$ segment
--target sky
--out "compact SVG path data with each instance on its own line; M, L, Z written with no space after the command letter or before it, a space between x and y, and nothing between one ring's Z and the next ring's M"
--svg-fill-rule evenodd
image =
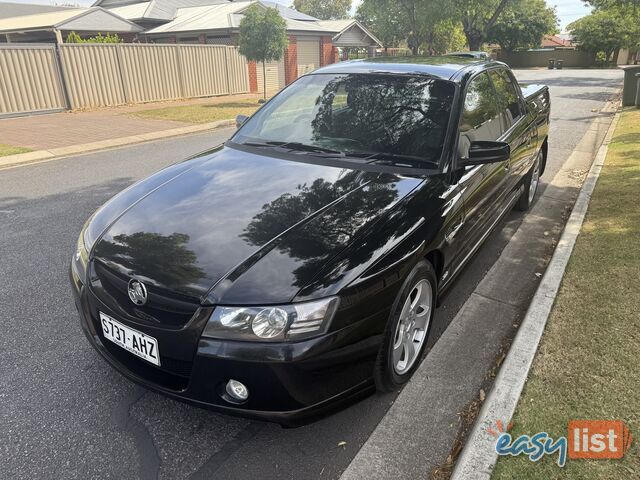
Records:
M563 30L566 25L589 13L590 8L585 5L582 0L546 0L549 5L556 7L560 22L560 29ZM7 0L18 3L53 4L65 4L69 3L78 4L82 6L89 6L96 0ZM272 0L287 6L293 4L292 0ZM352 10L353 13L358 5L363 0L354 0Z

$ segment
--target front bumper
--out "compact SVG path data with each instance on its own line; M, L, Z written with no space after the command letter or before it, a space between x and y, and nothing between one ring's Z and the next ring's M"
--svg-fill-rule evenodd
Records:
M229 414L276 422L288 426L295 426L311 422L374 391L372 372L382 335L372 335L371 322L377 323L378 318L362 320L340 330L301 342L272 344L253 342L230 341L199 338L209 314L196 319L183 329L173 330L143 326L133 323L108 307L89 289L80 282L72 269L71 278L76 306L80 314L82 328L92 346L116 369L132 381L175 399ZM158 339L160 353L179 350L185 356L185 344L191 361L163 359L162 367L157 367L135 356L104 339L98 320L98 310L117 320ZM233 404L224 398L224 386L229 379L239 380L248 387L251 396L243 405ZM379 317L387 316L385 311Z

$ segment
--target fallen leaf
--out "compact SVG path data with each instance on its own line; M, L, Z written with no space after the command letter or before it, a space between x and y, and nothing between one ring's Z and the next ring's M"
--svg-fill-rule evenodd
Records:
M542 276L542 273L536 272L535 274L536 278L537 276L538 278Z
M344 446L348 443L346 441L342 441L338 443L338 446Z

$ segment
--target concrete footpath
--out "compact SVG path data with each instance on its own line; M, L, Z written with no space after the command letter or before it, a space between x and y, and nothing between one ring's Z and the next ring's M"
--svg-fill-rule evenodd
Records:
M161 102L88 111L66 112L18 117L0 119L0 144L30 148L31 152L0 157L0 168L37 162L132 144L206 131L235 125L235 119L199 124L193 124L179 121L152 119L137 117L131 114L152 109L198 105L212 105L244 101L258 101L261 95L251 94L196 99L170 102Z
M569 157L539 197L500 257L476 288L362 448L342 475L342 480L402 478L406 479L445 478L450 475L453 465L498 370L536 290L538 279L544 272L588 171L612 121L611 115L595 119ZM609 103L602 113L613 113L615 106Z
M93 142L35 151L0 157L0 169L5 168L51 160L63 157L140 143L150 141L203 132L208 130L212 130L234 126L236 121L231 119L214 122L187 126L132 135Z

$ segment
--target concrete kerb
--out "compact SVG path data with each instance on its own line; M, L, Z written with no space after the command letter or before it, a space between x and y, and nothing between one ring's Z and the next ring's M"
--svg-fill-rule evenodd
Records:
M0 169L29 164L36 163L64 158L69 156L76 155L146 142L150 141L213 130L235 126L235 119L230 119L196 125L192 125L166 130L117 138L94 142L25 153L0 157Z
M508 423L511 419L514 413L534 358L548 318L550 314L566 268L584 220L588 208L589 202L605 160L609 145L619 119L619 112L611 124L603 142L598 151L551 260L510 349L497 376L493 387L485 401L464 448L457 462L452 476L452 480L483 479L490 478L498 456L495 450L495 438L487 432L487 428L497 420Z

